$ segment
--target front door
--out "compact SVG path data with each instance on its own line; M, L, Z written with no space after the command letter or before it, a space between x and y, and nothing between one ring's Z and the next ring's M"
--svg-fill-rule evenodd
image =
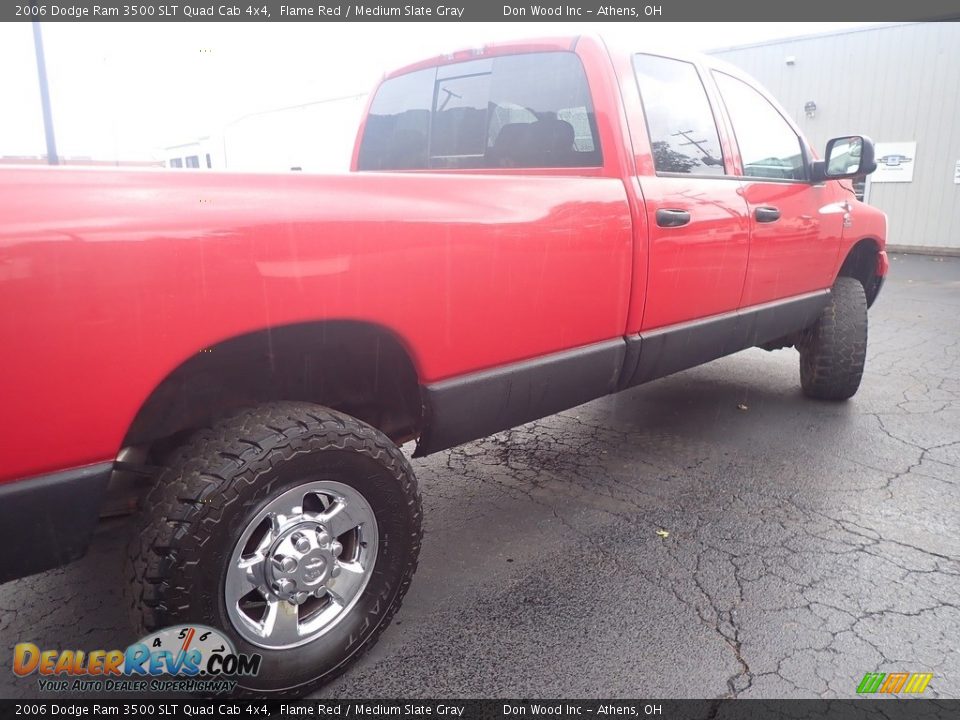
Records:
M732 125L741 160L743 195L748 205L750 221L750 253L741 305L746 307L797 296L831 286L833 269L840 246L845 210L831 184L810 184L803 141L777 108L759 91L744 81L716 70L713 74Z

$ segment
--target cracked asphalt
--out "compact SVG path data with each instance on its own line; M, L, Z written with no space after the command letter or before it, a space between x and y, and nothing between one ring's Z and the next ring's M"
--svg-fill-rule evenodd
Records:
M425 503L425 541L417 577L393 625L365 658L321 694L330 697L851 697L864 672L933 672L926 697L960 698L960 259L900 255L872 312L867 370L858 396L843 405L810 401L800 395L797 352L751 350L414 463ZM36 682L17 680L9 671L11 646L26 639L45 647L98 648L124 646L133 640L119 597L121 526L102 529L89 556L71 566L0 587L0 697L35 697Z

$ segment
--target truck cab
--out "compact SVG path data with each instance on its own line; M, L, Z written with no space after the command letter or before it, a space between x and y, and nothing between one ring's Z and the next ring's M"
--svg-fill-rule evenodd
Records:
M503 347L515 337L514 309L541 331L551 332L538 349L517 348L519 358L592 343L609 336L608 321L626 336L626 356L615 386L620 390L758 344L772 349L798 344L798 334L818 317L838 275L851 273L862 283L868 307L874 301L888 266L885 250L886 220L882 213L858 201L846 180L875 167L870 139L837 140L832 174L781 106L749 77L727 64L702 55L611 47L597 37L581 36L490 45L417 63L386 75L371 97L355 146L352 171L524 177L530 183L513 198L498 192L496 203L523 202L528 213L577 215L576 232L535 223L525 235L505 239L502 227L493 228L482 253L507 243L525 246L529 263L511 258L510 276L536 278L535 284L504 284L491 268L498 293L476 319L486 328L483 339ZM483 435L570 405L572 398L562 397L542 408L525 405L483 428ZM442 423L421 438L421 452L476 437L477 431ZM460 416L460 398L447 410L447 394L437 397L439 417ZM608 190L600 204L591 203L583 189ZM570 187L583 194L579 205L566 199ZM609 372L598 367L596 384ZM586 299L577 287L592 289Z

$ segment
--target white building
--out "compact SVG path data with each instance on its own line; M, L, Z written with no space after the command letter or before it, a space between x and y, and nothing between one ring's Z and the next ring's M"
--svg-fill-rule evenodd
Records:
M210 169L214 167L212 144L209 137L203 137L191 142L167 147L162 150L163 166L169 168L204 169Z

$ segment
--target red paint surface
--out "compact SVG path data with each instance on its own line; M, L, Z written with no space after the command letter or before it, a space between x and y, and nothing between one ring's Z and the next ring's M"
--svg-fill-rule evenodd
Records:
M173 369L202 350L239 334L291 323L337 319L368 320L393 332L408 350L423 384L731 309L830 285L848 247L862 237L885 238L884 215L857 203L837 185L758 188L735 179L656 178L627 53L609 53L597 40L581 39L576 46L591 85L605 165L599 169L504 172L378 173L329 176L58 169L0 170L0 336L2 343L0 436L5 450L0 482L114 458L133 418L151 393ZM851 200L854 223L840 240L835 227L813 230L802 217L839 198ZM771 192L789 213L783 234L748 229L747 206L769 201ZM655 208L687 202L695 221L678 232L655 227ZM497 53L572 47L572 38L496 46ZM729 132L721 126L725 154L730 152ZM740 168L732 161L726 172L737 175Z

